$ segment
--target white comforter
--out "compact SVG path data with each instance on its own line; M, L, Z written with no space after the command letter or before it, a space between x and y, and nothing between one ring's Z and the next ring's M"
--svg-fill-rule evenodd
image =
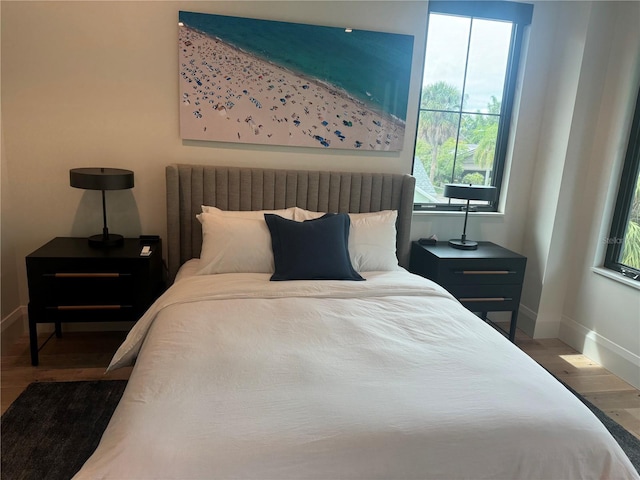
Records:
M638 478L632 465L605 428L578 399L531 359L433 283L403 271L365 274L367 282L316 281L268 282L269 274L228 274L185 278L172 286L139 321L113 359L111 369L137 361L126 390L95 453L77 475L76 479L414 479L573 479Z

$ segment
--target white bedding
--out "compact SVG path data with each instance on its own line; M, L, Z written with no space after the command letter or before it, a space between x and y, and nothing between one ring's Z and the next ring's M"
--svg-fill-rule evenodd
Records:
M96 451L75 479L304 479L358 478L363 479L516 479L638 479L633 466L604 427L578 399L524 353L467 310L436 284L403 271L365 273L366 282L318 281L268 282L269 274L186 275L173 285L136 325L112 361L111 369L137 361L127 387Z

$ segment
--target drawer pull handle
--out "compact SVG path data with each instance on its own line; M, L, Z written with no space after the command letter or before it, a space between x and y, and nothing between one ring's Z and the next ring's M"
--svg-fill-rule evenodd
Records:
M131 276L131 274L125 273L55 273L51 274L43 274L47 277L64 278L117 278L125 276Z
M132 305L59 305L61 306L50 307L46 307L47 309L54 310L66 311L77 310L117 310L121 309L132 308Z
M513 298L503 297L479 297L475 298L473 297L470 297L466 298L459 298L458 300L461 302L498 302L511 301L512 299Z
M454 274L471 275L502 275L515 274L515 271L503 270L464 270L460 271L455 271Z

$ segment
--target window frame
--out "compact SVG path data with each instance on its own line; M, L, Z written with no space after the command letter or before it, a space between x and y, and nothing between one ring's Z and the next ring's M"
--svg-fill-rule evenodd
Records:
M427 15L427 38L425 42L425 59L428 45L428 29L429 17L432 13L461 16L486 20L509 21L513 23L510 46L501 105L491 181L490 185L495 186L497 191L495 200L484 205L471 205L470 210L493 212L498 211L507 153L512 113L525 28L532 22L533 4L504 1L464 1L430 0ZM450 202L444 203L414 203L413 211L460 211L464 206ZM420 94L413 151L412 170L412 175L415 167L415 153L418 137L418 131L421 112L428 109L422 109L422 94L424 70L421 79ZM461 108L460 115L465 114Z
M607 246L605 256L604 267L622 274L626 277L640 282L640 270L623 264L619 260L622 253L623 241L628 221L640 169L640 89L639 89L629 136L628 144L619 184L609 236L606 240Z

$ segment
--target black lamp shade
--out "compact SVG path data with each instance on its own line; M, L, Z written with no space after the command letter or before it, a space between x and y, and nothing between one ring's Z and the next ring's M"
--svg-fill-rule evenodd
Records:
M134 173L130 170L111 168L78 168L70 170L70 184L72 187L92 190L116 190L129 189L134 187Z
M113 234L109 233L107 225L105 190L120 190L134 188L134 175L132 171L123 169L109 168L78 168L70 170L70 184L72 187L90 190L102 190L103 233L92 236L88 238L89 244L94 247L104 248L121 246L124 242L123 235Z
M470 200L483 201L495 201L497 190L495 186L486 186L467 184L445 184L443 195L448 198L453 198L467 200L466 205L463 232L460 239L453 239L449 240L449 245L454 248L458 249L471 250L477 249L478 243L466 239L466 230Z
M495 201L497 189L493 186L487 186L463 184L446 184L444 188L444 197L469 200Z

